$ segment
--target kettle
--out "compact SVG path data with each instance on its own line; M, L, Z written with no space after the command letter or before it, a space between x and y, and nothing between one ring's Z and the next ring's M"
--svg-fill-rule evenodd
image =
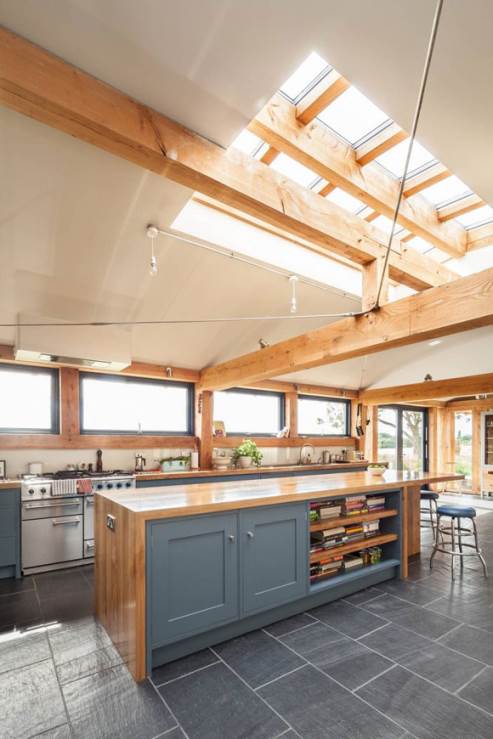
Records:
M144 472L146 461L142 454L138 453L135 456L135 471L138 472Z

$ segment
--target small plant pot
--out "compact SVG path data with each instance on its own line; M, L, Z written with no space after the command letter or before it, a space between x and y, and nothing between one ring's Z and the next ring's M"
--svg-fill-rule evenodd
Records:
M252 466L252 458L247 456L240 456L238 459L238 466L241 468L248 468Z

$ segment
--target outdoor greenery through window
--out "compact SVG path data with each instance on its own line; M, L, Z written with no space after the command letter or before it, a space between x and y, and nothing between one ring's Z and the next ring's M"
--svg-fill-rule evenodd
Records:
M388 462L390 469L413 471L425 470L427 465L426 456L426 410L416 409L389 407L379 407L378 412L378 461Z
M239 389L214 392L214 420L224 422L226 434L241 435L276 435L284 425L284 396L280 393Z
M7 364L2 364L0 368L0 433L50 433L57 434L59 430L59 391L58 370L32 367L20 367Z
M472 412L467 411L463 412L455 412L454 417L455 453L455 472L458 474L464 474L466 479L458 483L458 489L467 489L471 487L472 465Z
M193 433L192 415L193 407L192 399L193 393L192 385L184 383L85 373L80 374L81 406L81 433L125 434L188 435Z
M312 396L299 396L298 401L298 431L300 435L307 436L345 436L349 435L349 422L350 405L348 401Z

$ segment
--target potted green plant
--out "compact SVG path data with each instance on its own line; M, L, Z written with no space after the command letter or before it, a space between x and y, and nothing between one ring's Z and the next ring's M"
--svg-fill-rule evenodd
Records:
M253 464L259 467L261 463L263 455L261 451L257 447L256 443L250 440L246 439L237 447L233 451L233 456L232 454L233 461L238 467L247 468Z

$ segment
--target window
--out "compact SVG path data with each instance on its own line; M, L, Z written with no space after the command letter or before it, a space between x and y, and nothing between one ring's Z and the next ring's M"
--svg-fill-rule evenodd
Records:
M350 87L319 114L318 119L320 120L353 145L372 131L389 120L387 115L354 87Z
M4 364L0 366L0 433L59 434L59 389L58 370L42 368L18 366Z
M350 402L345 400L335 400L330 398L299 395L298 400L298 434L305 436L348 436L350 425Z
M306 93L308 89L312 87L315 82L327 72L330 68L326 61L313 51L280 88L284 95L294 102Z
M493 208L489 205L485 205L481 207L459 216L455 220L466 228L472 228L493 220Z
M301 185L309 187L315 183L319 178L317 174L295 160L282 153L274 159L270 167Z
M232 143L231 146L249 155L254 156L262 147L265 143L261 139L247 129L244 129L236 138Z
M81 433L112 434L192 435L193 431L193 388L192 384L167 381L85 373L80 374Z
M339 188L335 188L326 198L327 200L336 204L353 213L357 213L366 208L365 203Z
M471 194L471 191L457 176L453 175L422 190L421 195L436 206L442 205Z
M409 144L409 139L406 139L379 156L374 160L389 171L396 177L401 178L404 173L405 166ZM413 146L408 168L407 177L410 177L412 173L425 166L431 164L435 160L432 154L429 152L415 140Z
M214 420L225 422L226 434L243 435L265 435L274 436L284 427L284 395L280 393L242 389L214 392Z

